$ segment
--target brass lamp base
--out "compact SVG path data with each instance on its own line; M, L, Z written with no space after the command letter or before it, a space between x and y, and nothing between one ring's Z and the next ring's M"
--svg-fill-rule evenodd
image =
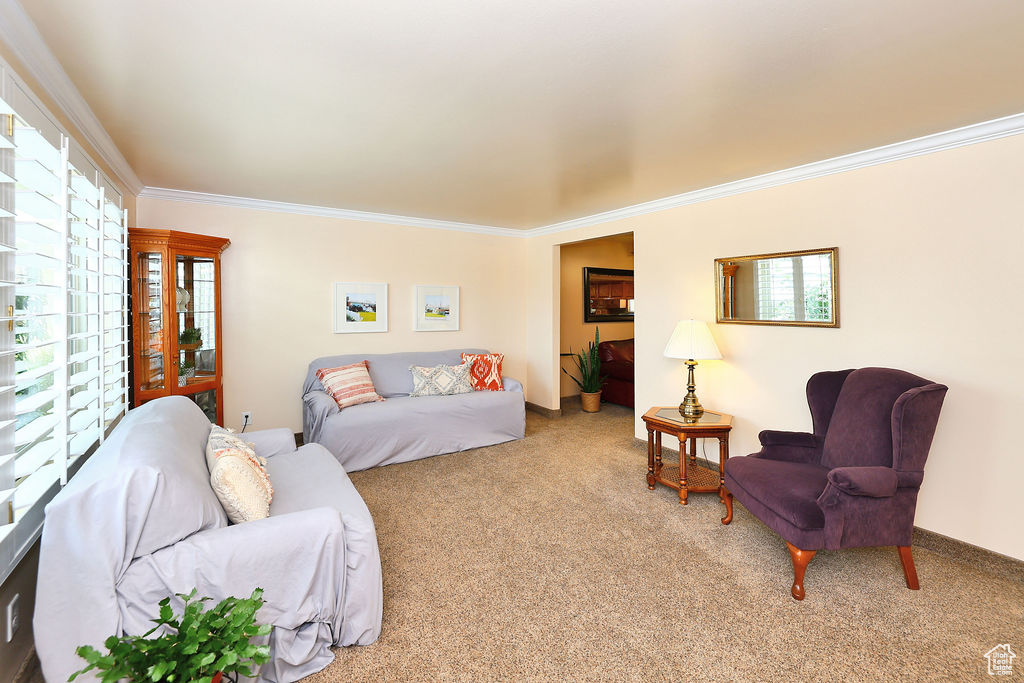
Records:
M685 362L688 368L687 394L685 396L683 401L679 406L679 411L683 415L684 419L689 420L697 421L705 412L695 393L694 368L698 363L691 359Z

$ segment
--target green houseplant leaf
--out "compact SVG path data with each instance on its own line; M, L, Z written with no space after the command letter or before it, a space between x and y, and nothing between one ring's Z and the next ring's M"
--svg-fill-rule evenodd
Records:
M601 391L602 385L600 374L601 363L598 352L599 338L599 328L595 328L595 341L588 344L588 348L572 355L572 359L579 373L579 378L572 375L564 368L561 370L577 384L583 393L595 393Z
M263 604L263 590L257 587L248 598L227 597L207 612L202 604L211 598L197 598L195 589L188 594L177 594L184 604L180 621L174 614L168 597L159 603L159 618L151 620L157 625L143 636L109 636L104 644L108 652L104 655L90 646L81 646L75 651L88 665L67 679L72 681L81 674L94 670L104 683L114 683L121 680L184 683L192 681L210 681L217 672L228 674L239 673L248 677L254 677L261 666L269 660L269 647L251 643L251 638L268 636L273 628L270 624L256 624L256 614Z

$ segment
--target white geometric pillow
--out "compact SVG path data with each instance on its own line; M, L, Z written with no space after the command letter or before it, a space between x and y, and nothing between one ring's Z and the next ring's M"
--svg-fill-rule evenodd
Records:
M413 392L409 395L413 397L426 396L451 395L469 393L474 390L471 381L472 363L464 363L457 366L440 365L435 367L409 366L413 380Z

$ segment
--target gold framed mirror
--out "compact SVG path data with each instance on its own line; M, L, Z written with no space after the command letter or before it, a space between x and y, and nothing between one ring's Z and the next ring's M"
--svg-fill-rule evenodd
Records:
M723 323L824 327L839 328L838 247L826 248L715 259L716 297L716 322Z

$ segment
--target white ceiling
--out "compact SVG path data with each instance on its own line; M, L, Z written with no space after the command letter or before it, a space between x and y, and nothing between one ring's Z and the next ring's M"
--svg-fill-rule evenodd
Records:
M322 0L232 0L169 2L134 0L21 0L46 42L142 181L148 186L516 228L536 227L1024 111L1024 1L850 0L464 0L341 2Z

